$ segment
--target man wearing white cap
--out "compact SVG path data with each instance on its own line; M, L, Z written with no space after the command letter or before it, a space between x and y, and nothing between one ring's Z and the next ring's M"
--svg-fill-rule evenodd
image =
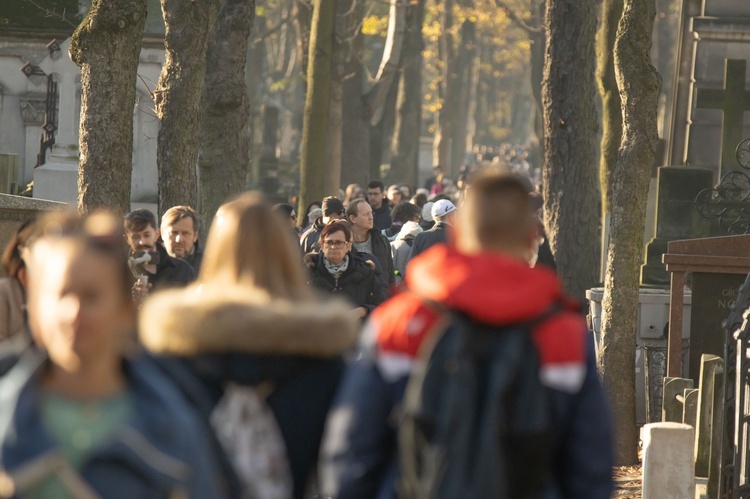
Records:
M448 238L448 229L451 225L456 213L456 207L452 202L446 199L441 199L433 204L431 211L435 224L432 228L418 235L414 241L409 259L413 258L428 249L433 245L446 242Z

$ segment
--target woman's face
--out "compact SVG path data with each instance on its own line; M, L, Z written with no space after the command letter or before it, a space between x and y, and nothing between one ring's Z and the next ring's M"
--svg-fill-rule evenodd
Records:
M336 231L336 232L329 234L321 243L322 250L326 258L333 264L339 264L344 258L350 248L350 242L346 240L344 231Z
M100 252L63 243L51 244L40 242L34 249L35 256L29 293L29 316L35 338L47 351L52 361L66 371L73 372L108 358L118 360L122 354L122 347L125 336L132 328L135 315L131 300L123 292L121 271L114 257Z

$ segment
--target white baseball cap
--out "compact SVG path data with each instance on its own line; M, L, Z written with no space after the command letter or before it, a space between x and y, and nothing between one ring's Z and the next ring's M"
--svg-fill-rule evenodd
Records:
M433 218L441 218L452 212L456 210L455 205L450 201L446 199L441 199L434 203L431 209L431 213Z

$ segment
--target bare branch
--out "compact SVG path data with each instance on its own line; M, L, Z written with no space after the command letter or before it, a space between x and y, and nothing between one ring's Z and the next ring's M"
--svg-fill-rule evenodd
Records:
M530 26L524 19L520 17L516 11L509 6L507 4L504 0L495 0L496 6L504 11L509 18L520 28L528 33L533 34L537 34L543 31L543 26Z
M25 0L26 2L31 4L41 11L44 11L47 17L56 17L73 27L73 28L77 28L77 25L68 20L63 13L63 15L58 14L54 9L51 10L47 8L43 7L38 4L33 0Z
M263 42L263 41L283 28L287 24L292 21L296 20L299 14L290 14L285 17L275 26L267 31L261 36L253 40L253 44L256 46Z

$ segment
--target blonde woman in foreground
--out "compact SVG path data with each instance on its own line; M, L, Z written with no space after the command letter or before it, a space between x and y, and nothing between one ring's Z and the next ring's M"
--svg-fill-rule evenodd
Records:
M215 409L230 383L261 387L263 393L281 432L292 477L294 497L303 497L317 455L326 415L343 368L342 356L356 341L358 324L346 305L329 299L323 301L309 289L297 246L288 230L287 223L271 211L271 206L260 194L249 193L225 204L218 211L209 232L202 267L197 281L188 288L157 293L145 303L140 320L141 341L151 352L160 356L163 365L207 415ZM283 495L283 484L260 480L269 491L266 497ZM242 487L261 494L247 478L241 476ZM257 460L268 459L269 449ZM276 478L283 482L283 469ZM265 474L274 474L277 469L270 469Z

